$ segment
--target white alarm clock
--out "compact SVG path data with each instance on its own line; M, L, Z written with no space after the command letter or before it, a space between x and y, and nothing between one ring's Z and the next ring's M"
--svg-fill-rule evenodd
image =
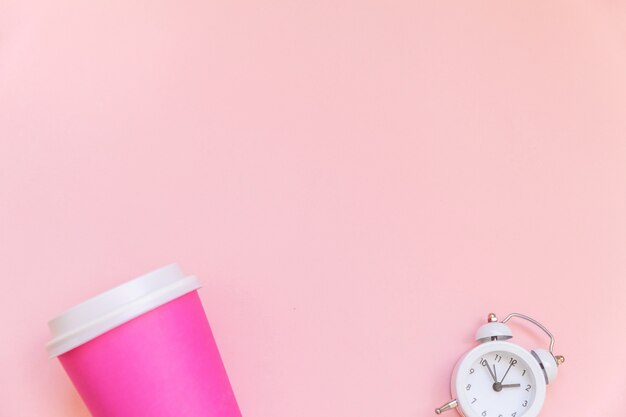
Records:
M500 323L494 313L488 315L488 322L480 327L476 334L476 339L480 344L462 356L455 366L451 380L451 388L452 400L435 410L436 414L455 408L463 417L536 417L543 406L547 384L554 382L557 375L557 367L564 362L564 357L553 355L554 338L547 328L532 318L518 313L511 313ZM520 318L531 322L543 330L550 338L549 350L539 349L528 351L516 344L506 341L512 337L511 329L505 323L514 317Z

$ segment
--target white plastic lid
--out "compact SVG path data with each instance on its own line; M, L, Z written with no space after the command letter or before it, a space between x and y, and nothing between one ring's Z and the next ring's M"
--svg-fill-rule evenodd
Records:
M50 357L55 357L79 346L108 331L128 321L183 295L200 288L200 284L195 276L185 276L178 264L170 264L134 279L94 297L71 308L55 318L48 323L53 338L46 346Z

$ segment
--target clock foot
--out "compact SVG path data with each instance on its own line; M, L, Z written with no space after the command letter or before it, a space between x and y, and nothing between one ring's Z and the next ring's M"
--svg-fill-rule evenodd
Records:
M441 414L441 413L452 409L456 407L457 407L458 404L456 399L455 399L453 400L452 400L440 407L435 410L436 415L437 414Z

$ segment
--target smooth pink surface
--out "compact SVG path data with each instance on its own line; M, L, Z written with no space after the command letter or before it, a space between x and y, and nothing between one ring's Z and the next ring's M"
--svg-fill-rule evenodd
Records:
M621 359L626 348L626 5L621 1L271 1L103 2L6 0L0 4L0 308L4 341L0 345L0 416L84 417L88 414L58 363L46 358L47 320L75 303L172 260L203 279L202 299L244 417L422 417L448 399L450 373L457 358L473 345L473 333L489 311L528 313L545 323L557 336L556 350L568 358L555 384L550 387L542 416L617 416L626 408L626 366ZM515 328L515 340L530 348L547 343L540 334Z
M178 417L241 417L238 407L198 294L194 291L152 310L60 356L59 359L94 417Z

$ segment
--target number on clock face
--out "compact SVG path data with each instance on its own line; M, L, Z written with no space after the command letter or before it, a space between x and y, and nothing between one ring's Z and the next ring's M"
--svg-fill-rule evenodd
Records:
M479 357L471 366L465 377L465 394L477 416L488 417L521 417L533 402L535 394L534 380L528 366L523 359L514 354L503 351L494 351Z

